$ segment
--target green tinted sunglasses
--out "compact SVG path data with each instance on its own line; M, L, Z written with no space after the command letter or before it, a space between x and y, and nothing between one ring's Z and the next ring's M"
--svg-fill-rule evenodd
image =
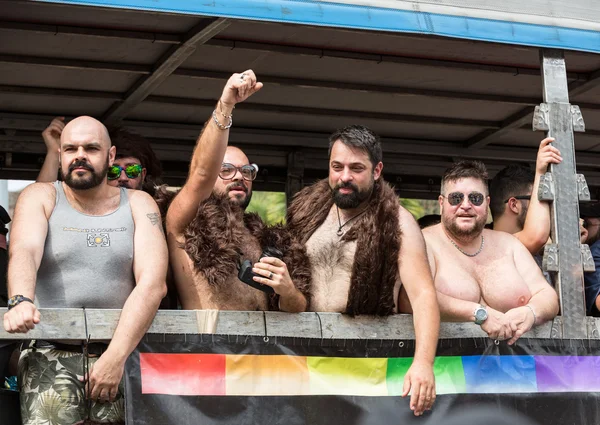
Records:
M138 177L142 173L143 167L139 164L133 164L123 167L116 165L111 166L108 170L107 176L108 180L114 180L119 178L123 169L127 177L132 179Z

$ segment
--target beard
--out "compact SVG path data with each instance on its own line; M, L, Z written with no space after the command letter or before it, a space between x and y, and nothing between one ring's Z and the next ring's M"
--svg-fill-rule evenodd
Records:
M470 238L480 234L484 228L487 220L486 214L480 217L474 216L476 217L475 221L471 226L466 228L462 227L457 224L458 216L445 216L442 209L442 223L446 231L458 239Z
M244 195L237 195L233 198L230 197L230 201L240 206L244 211L250 203L252 196L252 191L245 186L243 182L235 182L230 184L226 188L226 193L228 193L232 190L240 190L244 192Z
M363 190L359 190L358 186L350 182L341 183L332 188L333 196L333 200L336 206L341 209L353 209L359 206L370 197L374 186L374 180L372 177L369 187ZM353 190L352 193L344 194L339 191L343 188L349 188Z
M129 180L131 181L126 181L118 182L118 187L123 187L129 189L138 190L142 190L143 186L143 182L141 179L136 186L135 184L134 186L133 181Z
M109 158L107 154L107 158L105 163L100 171L96 172L92 165L90 165L87 161L77 160L70 165L66 174L61 171L64 182L71 188L75 190L88 190L99 186L106 178L109 165ZM74 178L75 168L83 168L91 173L89 176L78 176L78 178Z

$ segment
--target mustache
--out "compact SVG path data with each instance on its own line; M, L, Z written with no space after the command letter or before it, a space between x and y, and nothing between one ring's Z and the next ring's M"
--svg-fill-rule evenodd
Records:
M76 160L70 165L68 169L69 173L70 173L76 168L83 168L89 171L94 172L94 168L89 164L85 161L81 160Z
M241 190L247 193L248 191L247 187L241 182L235 182L226 186L226 190L228 191L233 190Z
M333 190L336 192L340 190L338 189L344 188L348 188L352 189L357 192L358 191L358 187L354 184L350 182L343 182L336 185Z

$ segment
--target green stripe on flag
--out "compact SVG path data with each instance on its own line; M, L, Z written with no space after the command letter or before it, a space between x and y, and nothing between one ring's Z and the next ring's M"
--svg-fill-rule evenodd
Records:
M436 382L436 394L449 394L466 393L466 384L461 356L449 356L447 357L436 357L434 364L434 371ZM404 378L413 361L413 358L388 358L387 381L388 392L390 396L397 396L402 394L403 390Z

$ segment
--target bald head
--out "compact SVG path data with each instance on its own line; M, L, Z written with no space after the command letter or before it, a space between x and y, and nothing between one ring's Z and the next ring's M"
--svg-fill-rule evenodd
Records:
M228 146L226 150L223 162L226 163L231 163L235 165L239 165L239 166L248 164L249 160L245 153L239 148L232 146Z
M61 135L60 156L61 172L63 179L67 185L76 190L85 190L92 189L102 184L106 184L107 168L113 164L116 150L111 144L110 138L106 127L96 119L87 116L83 116L70 121L63 130Z
M110 148L111 143L108 131L104 125L100 121L88 116L80 116L70 121L64 128L61 135L61 146L66 142L84 142L95 141L101 143L106 149Z

